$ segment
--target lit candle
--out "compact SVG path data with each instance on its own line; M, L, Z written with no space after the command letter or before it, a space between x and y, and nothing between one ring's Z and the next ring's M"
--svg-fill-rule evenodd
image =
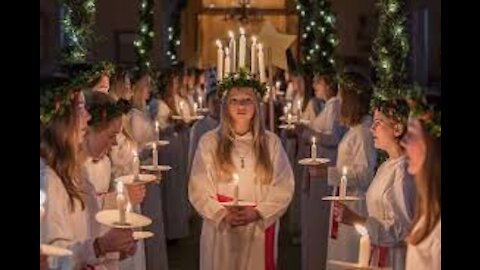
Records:
M358 260L358 265L361 267L368 267L371 253L371 242L367 229L363 226L358 224L354 224L355 228L359 234L361 234L359 249Z
M281 86L281 82L280 81L276 81L276 88L279 92Z
M289 111L288 105L287 107L286 104L283 108L284 115L286 118Z
M260 81L261 83L265 83L267 82L265 70L264 56L263 49L263 44L260 43L257 45L258 49L258 59L259 63Z
M347 185L348 181L347 177L348 169L346 166L343 166L342 169L342 176L340 182L340 197L344 198L345 196L346 198L347 190Z
M199 96L198 98L199 108L203 108L203 107L202 100L203 102L202 96Z
M233 177L234 193L234 204L237 205L238 205L239 197L239 178L238 174L235 173L231 176Z
M156 144L156 142L159 138L159 122L157 121L155 121L155 131L156 135L155 139L154 144Z
M193 107L194 115L196 115L197 114L198 106L197 102L194 102Z
M301 115L302 111L302 102L301 100L297 100L297 112L299 116Z
M224 56L223 47L221 41L217 39L216 41L217 49L217 79L220 80L223 78L223 60Z
M230 42L229 43L229 47L231 59L231 72L235 73L236 71L236 42L235 37L233 31L229 31Z
M243 68L245 67L246 53L246 43L245 32L244 28L240 27L240 31L239 46L239 68Z
M122 181L118 181L117 184L116 188L117 194L116 200L117 202L117 208L119 211L119 223L121 224L125 224L126 222L126 206L127 202L125 197L123 193L124 191L124 184Z
M155 143L153 143L152 152L152 160L154 168L157 169L158 167L158 157L157 144Z
M316 137L312 136L311 141L312 139L311 152L311 158L314 162L315 161L317 152L316 139Z
M184 103L185 102L181 101L180 100L179 107L180 112L179 112L182 118L184 117Z
M289 129L290 125L291 127L292 117L291 113L288 113L287 118L287 126Z
M252 43L250 53L251 51L251 64L250 62L251 68L251 74L255 74L257 70L257 60L256 53L257 45L256 41L257 41L255 36L254 36L250 39L252 39Z
M225 56L224 73L224 78L228 76L230 73L231 67L230 56L230 52L228 47L226 47L225 50Z
M45 211L43 205L46 199L46 197L45 193L41 190L40 191L40 245L42 242L42 222Z
M140 163L137 151L135 150L132 151L133 155L133 163L134 181L140 180L139 179Z

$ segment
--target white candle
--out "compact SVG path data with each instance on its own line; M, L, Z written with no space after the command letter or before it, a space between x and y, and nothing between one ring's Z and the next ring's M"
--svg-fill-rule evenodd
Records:
M297 112L299 116L301 115L302 111L302 102L301 100L297 100Z
M316 137L312 137L311 140L312 140L311 151L311 159L314 160L316 159L317 150L316 141Z
M231 58L231 72L235 73L236 71L236 60L237 62L236 55L236 42L235 37L233 31L229 31L230 42L229 43L229 47Z
M348 169L346 166L343 166L342 169L342 176L340 182L340 197L344 198L345 196L346 198L347 191L347 187L348 181L347 177Z
M246 44L245 31L241 26L240 30L239 47L239 68L243 68L245 67L246 55Z
M288 105L287 107L286 104L283 108L284 115L286 118L289 111Z
M238 174L234 173L232 176L233 180L234 190L234 204L237 205L238 205L239 197L239 178Z
M180 101L179 106L179 110L180 110L179 112L181 117L183 118L184 116L184 102L182 101Z
M257 45L258 49L258 59L259 63L260 81L261 83L265 83L267 81L266 77L265 68L264 57L263 48L263 44L260 43Z
M230 52L229 48L226 47L225 50L225 56L224 73L224 78L228 76L230 73L231 64L230 63Z
M221 41L217 39L216 41L217 49L217 79L220 80L223 78L223 60L224 56L223 47Z
M156 141L154 144L153 142L152 153L152 160L154 168L157 169L158 167L158 154Z
M46 197L45 193L41 190L40 191L40 245L42 242L42 222L45 211L43 205L46 199Z
M123 193L124 191L124 184L122 181L118 181L117 184L116 188L117 194L116 200L117 202L117 208L119 212L119 223L121 224L125 224L126 222L126 204L127 202L125 197Z
M291 125L292 120L292 116L291 113L288 113L287 118L287 126L290 127Z
M194 102L193 106L194 114L195 116L197 114L198 106L197 102Z
M367 229L363 226L358 224L354 224L355 228L359 234L361 234L360 242L359 247L358 261L358 265L361 267L368 267L371 253L371 242Z
M203 102L202 96L199 96L198 99L199 108L203 108L203 107L202 100Z
M138 154L136 150L134 150L132 151L133 155L133 163L134 181L140 180L139 179L140 162L139 159Z
M154 143L155 144L156 144L156 140L160 139L159 138L159 122L157 121L155 121L155 129L156 137Z
M256 53L257 47L256 38L254 35L252 38L252 43L250 53L251 51L251 64L250 62L251 68L251 74L255 74L257 70L257 60Z

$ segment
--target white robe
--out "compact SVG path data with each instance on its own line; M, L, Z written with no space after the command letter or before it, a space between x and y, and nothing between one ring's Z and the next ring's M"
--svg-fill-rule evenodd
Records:
M366 199L368 214L366 226L372 242L371 244L389 247L387 265L395 269L405 269L405 258L406 246L403 240L409 233L413 216L415 195L415 185L413 177L407 171L407 161L405 156L400 156L399 158L386 160L379 168L366 194Z
M67 192L59 176L50 167L45 165L41 170L41 183L44 187L47 199L44 204L45 208L45 214L42 224L41 233L43 242L61 247L67 248L73 252L73 256L50 258L50 267L54 269L69 269L80 270L88 264L96 267L96 269L116 269L107 267L113 262L103 256L99 258L96 257L93 245L94 240L101 235L101 230L100 226L95 219L95 215L99 210L94 187L89 181L81 180L81 187L86 208L82 210L79 202L75 199L75 210L71 211L69 199Z
M120 263L120 269L125 270L136 269L140 270L145 269L153 269L164 270L168 269L167 254L163 221L161 190L161 185L149 184L146 187L146 195L142 205L133 205L132 208L134 212L145 215L152 219L152 224L145 229L154 232L154 236L144 241L142 240L138 241L137 251L132 258L128 258ZM110 157L112 164L112 175L113 179L123 176L133 174L133 151L136 143L127 138L125 134L119 133L117 136L117 145L113 146L110 152ZM136 126L144 126L148 133L150 130L150 120L139 114L134 121L145 122L142 124L137 122ZM145 156L151 158L151 150L145 150ZM134 122L128 121L129 125ZM137 111L138 114L142 112Z
M406 270L441 270L441 218L437 224L432 231L423 241L416 245L409 244L407 248L406 265ZM422 218L415 227L414 232L425 221Z
M159 123L161 139L168 140L170 143L159 148L159 162L164 165L170 165L172 169L166 172L162 184L162 198L165 233L166 239L179 239L187 237L189 233L189 228L190 208L187 196L187 185L188 179L187 172L189 137L189 128L186 126L179 130L175 130L172 122L170 116L175 114L162 99L160 100L157 116L157 120ZM188 117L189 111L187 103L184 103L183 115ZM181 100L186 101L176 94L175 99L175 104L178 105ZM177 106L176 110L179 111Z
M347 191L348 195L361 197L362 201L345 202L346 205L361 215L365 216L367 215L365 199L365 194L373 178L376 161L376 150L374 147L373 137L370 131L372 120L371 116L364 116L361 123L351 128L344 136L339 145L336 167L330 167L328 171L328 180L330 185L338 186L340 182L342 167L347 165L348 169L348 186ZM358 261L358 252L360 236L352 226L340 224L337 239L329 239L329 246L328 255L329 259L354 262ZM329 269L338 269L337 267L329 266Z
M245 154L245 165L243 170L240 166L240 158L235 150L232 154L232 160L239 176L239 200L254 202L262 218L258 221L241 227L231 228L223 220L228 211L217 201L217 194L233 197L233 187L230 182L220 182L217 178L213 165L218 137L218 128L205 134L200 140L193 163L189 186L189 197L192 204L204 220L202 230L200 244L200 270L250 270L265 269L265 229L275 224L276 235L275 240L278 236L278 221L286 210L292 198L294 186L293 175L288 159L279 139L274 133L266 132L269 152L273 167L273 181L268 185L257 184L254 180L254 167L256 162L252 149L252 137L251 133L241 136L236 136L234 143L235 149Z
M200 120L193 125L190 131L190 135L188 155L188 172L190 172L193 159L196 150L200 139L205 133L216 128L218 126L219 122L219 121L213 118L209 115L202 119Z
M133 109L129 115L130 119L130 123L132 135L134 139L137 143L139 147L143 147L147 143L155 140L155 128L154 123L146 112L141 111L137 109Z

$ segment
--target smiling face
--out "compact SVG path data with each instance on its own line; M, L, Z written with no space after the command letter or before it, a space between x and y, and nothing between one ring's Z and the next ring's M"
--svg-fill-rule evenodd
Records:
M234 88L229 91L227 103L228 113L233 123L243 124L250 123L254 117L256 108L255 107L256 97L253 89L249 88Z

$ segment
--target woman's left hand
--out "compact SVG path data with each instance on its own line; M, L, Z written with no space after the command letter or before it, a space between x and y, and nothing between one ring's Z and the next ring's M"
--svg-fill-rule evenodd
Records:
M238 214L243 222L243 225L247 225L260 219L260 216L258 212L255 208L249 207L242 207L244 208L240 210L239 209Z

